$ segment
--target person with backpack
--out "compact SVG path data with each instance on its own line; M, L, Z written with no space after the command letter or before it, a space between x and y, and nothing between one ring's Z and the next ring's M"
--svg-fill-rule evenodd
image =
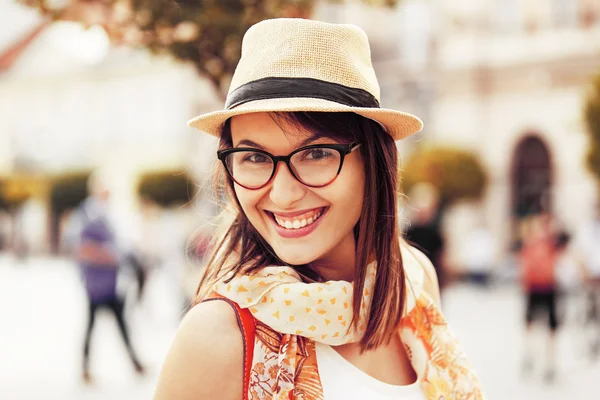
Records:
M558 241L552 225L552 217L546 213L537 213L526 218L523 225L523 236L519 256L521 272L521 282L526 298L526 343L524 369L527 374L533 367L534 361L532 345L533 323L539 317L545 314L548 331L547 352L544 352L548 358L544 376L547 381L552 381L555 376L555 339L558 326L557 309L557 303L558 293L556 267L560 252L563 247Z
M98 311L102 309L108 309L115 317L123 340L136 373L143 375L145 370L132 346L124 314L124 295L120 293L117 286L120 268L124 259L123 252L119 249L114 224L111 219L108 207L110 192L104 178L99 171L91 175L88 181L88 190L90 194L77 209L75 216L78 228L77 241L74 247L75 257L81 273L88 302L88 320L84 338L83 359L83 371L82 376L85 383L92 383L92 377L90 370L90 342Z

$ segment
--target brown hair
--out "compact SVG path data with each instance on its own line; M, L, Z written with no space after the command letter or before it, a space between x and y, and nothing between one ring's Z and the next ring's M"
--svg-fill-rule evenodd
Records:
M270 114L281 127L281 121L316 132L343 143L362 142L360 150L364 165L366 178L361 216L354 229L357 246L353 299L353 327L357 324L368 262L370 257L375 256L378 267L370 313L365 333L360 342L363 350L374 348L389 342L399 323L404 309L405 290L405 278L401 255L397 219L398 162L397 149L394 140L378 123L353 113L291 112ZM233 222L228 224L224 233L217 241L198 289L197 302L209 293L210 288L216 280L250 272L271 265L286 265L254 228L243 212L235 194L232 180L226 175L221 164L217 175L225 178L225 188L235 209ZM293 265L294 269L307 281L320 281L320 277L306 265ZM224 125L220 139L219 149L225 149L233 146L229 121Z

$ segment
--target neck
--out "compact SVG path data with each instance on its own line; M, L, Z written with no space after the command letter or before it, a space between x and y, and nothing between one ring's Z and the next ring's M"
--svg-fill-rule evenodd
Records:
M351 282L354 280L355 271L356 249L356 245L353 232L350 232L336 247L322 257L310 264L311 268L326 280L341 281L339 280Z

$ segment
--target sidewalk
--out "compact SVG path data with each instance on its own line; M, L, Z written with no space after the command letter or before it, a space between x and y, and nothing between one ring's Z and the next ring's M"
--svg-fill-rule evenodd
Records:
M128 309L127 313L132 317L129 322L132 342L142 361L148 368L148 375L143 378L136 376L127 356L115 321L111 314L103 313L98 315L91 345L91 371L95 379L95 385L86 386L81 383L81 357L84 330L87 316L86 302L75 265L67 261L52 259L31 259L25 264L11 266L5 256L0 261L0 314L2 318L2 328L0 332L0 399L14 400L27 399L69 400L90 399L150 399L161 364L173 338L178 321L175 314L168 315L164 309L149 310L146 304L139 308ZM149 305L169 298L155 278L148 283Z
M528 376L523 376L522 364L524 321L524 299L518 287L507 285L494 288L490 291L463 284L450 288L444 295L443 301L445 314L480 378L486 395L490 400L556 400L560 399L577 400L589 399L591 394L597 391L597 383L600 376L600 360L593 363L586 359L577 329L572 323L577 304L570 301L566 303L566 323L559 328L556 345L557 361L556 380L550 384L543 382L541 365ZM536 353L544 362L545 333L543 329L536 328Z
M129 309L132 342L149 370L148 377L137 378L126 355L113 318L109 314L99 316L92 342L91 365L96 381L95 386L87 387L80 383L81 352L86 313L84 297L75 266L66 260L46 259L32 259L25 264L19 265L0 255L0 314L2 321L0 332L0 399L18 400L25 399L65 400L110 399L150 399L161 364L173 338L178 321L177 315L169 304L169 292L157 275L149 282L147 302L140 307ZM522 299L518 288L507 285L484 291L467 285L451 287L443 296L444 312L479 375L489 400L564 400L588 399L595 392L600 373L600 363L590 364L582 358L574 326L562 328L557 344L559 364L556 383L545 385L538 370L529 378L521 377Z

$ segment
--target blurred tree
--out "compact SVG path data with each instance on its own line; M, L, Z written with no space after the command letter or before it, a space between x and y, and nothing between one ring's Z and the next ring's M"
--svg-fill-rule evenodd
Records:
M0 210L11 212L16 209L26 201L31 195L25 186L19 185L11 180L5 179L0 181Z
M0 179L0 210L6 210L8 207L8 202L6 199L5 190L6 183L4 179Z
M53 177L52 181L50 195L50 200L52 211L58 218L64 212L77 207L88 195L87 183L90 172L78 172Z
M266 19L278 17L293 17L306 18L310 16L316 0L115 0L16 0L22 3L40 10L42 14L54 20L80 21L87 26L98 24L103 26L113 43L144 46L156 53L168 53L180 60L192 62L200 73L211 81L218 93L224 97L232 75L239 60L242 38L247 29L256 22ZM364 3L376 6L394 6L399 0L360 0ZM329 0L338 3L345 0Z
M486 186L487 182L486 172L475 154L467 151L450 147L426 147L415 150L401 167L402 169L400 175L402 181L401 186L407 194L415 184L422 182L429 182L438 189L442 206L446 206L460 199L476 199L481 197Z
M188 174L182 171L167 171L163 172L154 172L145 174L141 177L138 189L138 194L144 199L150 200L163 207L168 207L176 205L184 205L189 203L193 198L196 192L196 188Z
M50 200L51 211L50 226L51 231L50 234L51 247L53 252L58 252L60 239L60 222L61 218L64 213L77 207L88 195L87 182L91 172L86 171L76 172L55 176L51 179Z
M31 197L43 197L46 195L47 187L47 183L45 179L41 177L30 176L26 175L15 175L5 178L0 178L0 208L9 212L17 209Z
M587 96L584 108L584 117L588 134L590 138L590 144L587 156L587 166L594 176L600 189L600 71L592 80L590 89Z
M43 180L29 176L13 176L15 175L0 180L0 212L4 211L9 215L10 221L9 235L5 238L0 237L0 242L6 241L6 243L0 243L0 248L8 245L17 257L21 258L25 258L27 254L27 244L23 234L22 222L20 217L23 205L26 201L35 196L40 197L44 195L45 186Z

